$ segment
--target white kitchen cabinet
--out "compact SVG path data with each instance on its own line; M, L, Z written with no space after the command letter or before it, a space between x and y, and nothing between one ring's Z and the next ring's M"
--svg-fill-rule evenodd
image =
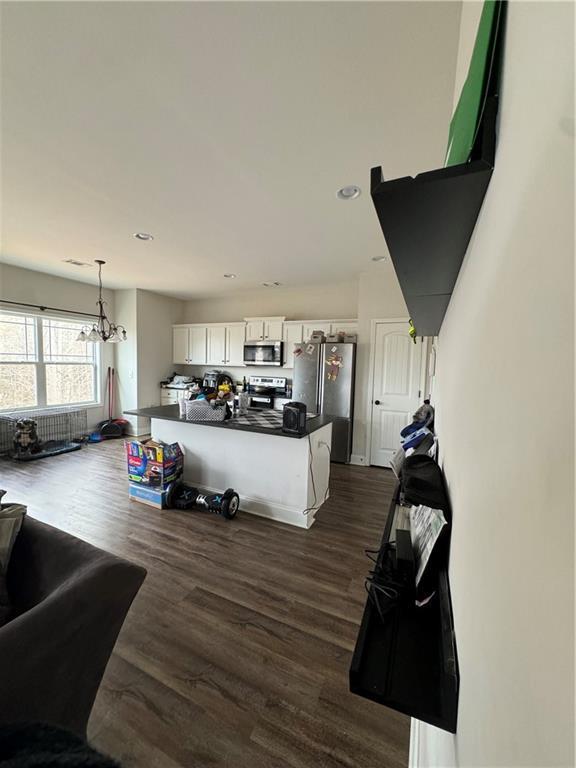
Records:
M285 321L285 317L268 317L264 318L245 318L245 322L177 325L173 326L173 360L175 364L224 366L243 366L244 348L245 341L273 341L284 340L284 368L293 368L293 348L295 344L308 341L313 331L321 330L326 334L339 332L356 333L358 328L357 321L352 319L343 320L297 321Z
M207 364L220 366L226 363L226 326L207 326Z
M246 341L253 341L262 340L264 335L264 324L262 320L252 320L246 322Z
M234 324L226 327L226 364L233 366L243 366L245 333L245 324Z
M182 397L184 393L184 390L169 389L167 388L161 387L160 402L161 405L166 405L177 404L179 397Z
M284 353L284 368L294 368L294 360L293 353L294 345L303 342L303 323L297 323L288 322L284 324L283 331Z
M341 332L349 334L356 334L358 331L358 325L357 321L335 321L331 323L331 333L337 333Z
M245 318L246 324L246 341L258 341L263 340L278 341L282 339L283 325L285 317L253 317L249 318Z
M188 348L189 344L189 328L186 326L173 327L173 362L177 364L188 364L189 352Z
M309 341L311 336L314 331L318 330L322 331L326 335L331 332L331 321L319 321L315 322L305 322L303 325L303 342Z
M189 328L188 359L189 364L206 364L207 360L207 328L204 326L192 326Z
M283 333L283 320L279 319L272 319L268 320L264 320L263 328L264 332L264 340L278 341L282 339Z
M219 325L207 326L207 347L208 351L207 360L208 364L221 367L222 365L243 366L244 343L245 337L245 327L244 323L237 323L228 325Z
M188 326L175 326L173 329L173 362L180 364L206 364L206 339L207 331L206 326L201 326L192 325Z

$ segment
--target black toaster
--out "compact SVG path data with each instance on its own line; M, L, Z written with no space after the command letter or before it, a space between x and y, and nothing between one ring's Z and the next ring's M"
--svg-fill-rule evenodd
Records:
M283 416L282 431L286 433L297 434L301 435L306 433L307 408L305 404L300 402L290 402L284 405L283 412Z

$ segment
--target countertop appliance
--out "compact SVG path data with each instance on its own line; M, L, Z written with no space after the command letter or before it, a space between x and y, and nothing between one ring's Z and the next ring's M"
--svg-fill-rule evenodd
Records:
M283 341L267 341L252 341L244 343L244 351L243 360L245 365L280 366L283 364Z
M333 418L331 458L335 462L349 463L352 449L352 433L356 352L356 343L328 343L317 344L311 343L296 344L294 352L293 399L306 405L309 413L328 415Z
M307 419L307 413L306 404L299 402L290 402L285 404L283 410L282 431L287 433L298 434L305 434Z
M213 370L209 371L205 371L203 380L202 385L206 388L216 389L218 385L218 381L221 371L217 370Z
M274 397L286 397L286 378L271 377L251 376L249 378L247 390L250 396L250 407L261 408L274 408Z

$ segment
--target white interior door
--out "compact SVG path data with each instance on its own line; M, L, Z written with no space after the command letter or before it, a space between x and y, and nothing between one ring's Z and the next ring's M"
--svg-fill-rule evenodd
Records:
M419 406L423 346L420 340L415 344L408 335L408 323L376 323L374 358L371 439L371 464L388 467L390 460L400 445L400 430L412 421L412 416Z

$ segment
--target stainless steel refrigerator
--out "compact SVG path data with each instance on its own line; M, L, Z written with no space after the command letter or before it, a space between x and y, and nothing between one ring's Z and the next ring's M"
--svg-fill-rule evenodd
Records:
M305 343L295 345L292 399L306 404L308 412L326 415L333 418L331 458L335 462L349 463L352 449L352 435L356 349L356 343L332 343L328 342L323 344Z

